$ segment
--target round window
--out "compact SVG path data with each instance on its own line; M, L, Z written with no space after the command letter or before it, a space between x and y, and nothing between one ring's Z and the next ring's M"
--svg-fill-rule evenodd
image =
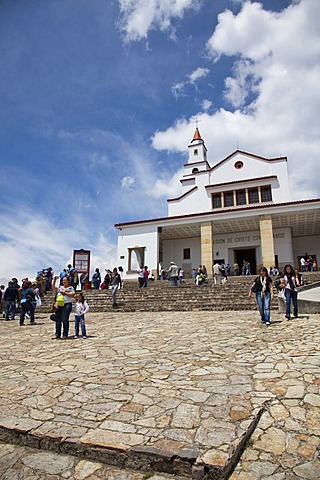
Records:
M237 161L234 165L235 168L237 169L241 169L243 166L243 162L241 161Z

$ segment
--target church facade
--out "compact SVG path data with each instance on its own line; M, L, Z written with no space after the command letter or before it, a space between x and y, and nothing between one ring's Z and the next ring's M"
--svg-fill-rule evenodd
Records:
M251 273L255 273L262 264L268 268L275 265L281 270L286 263L299 266L301 257L307 253L318 261L320 257L320 199L292 201L290 191L286 157L267 158L237 150L211 167L207 159L207 149L197 127L189 148L188 162L184 166L184 174L180 181L181 185L181 195L175 198L168 199L168 217L158 218L115 224L118 231L118 261L124 272L124 278L135 278L138 265L147 265L157 278L160 266L168 268L172 260L187 273L201 264L206 266L208 272L212 271L212 265L217 262L242 265L244 260L251 264Z

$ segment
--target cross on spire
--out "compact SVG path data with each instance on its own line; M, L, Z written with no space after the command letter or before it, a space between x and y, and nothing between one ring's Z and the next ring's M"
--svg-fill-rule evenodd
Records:
M198 128L198 123L202 121L203 120L199 120L198 115L195 115L195 120L190 123L195 123L196 125L197 130Z

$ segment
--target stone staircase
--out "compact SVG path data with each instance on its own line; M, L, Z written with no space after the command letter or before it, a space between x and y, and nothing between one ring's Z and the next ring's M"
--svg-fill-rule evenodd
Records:
M145 312L178 311L197 311L256 310L255 295L248 299L248 293L255 276L240 276L238 277L230 277L225 285L214 285L213 280L209 278L208 285L197 287L192 279L186 279L183 284L175 288L171 287L169 281L159 281L149 282L148 287L139 289L137 280L124 280L122 289L117 292L118 311L132 312L141 311ZM87 290L84 294L92 312L106 312L112 310L110 291L100 290ZM39 313L51 312L54 292L49 292L43 297L42 306L37 309ZM320 280L320 272L303 274L305 284L310 284ZM276 295L270 308L275 309L279 308Z

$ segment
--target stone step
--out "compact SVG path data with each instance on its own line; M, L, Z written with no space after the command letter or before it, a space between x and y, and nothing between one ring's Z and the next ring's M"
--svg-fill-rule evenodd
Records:
M197 287L192 279L186 279L183 284L175 288L171 287L169 281L159 281L149 282L148 287L139 289L137 280L125 280L122 287L117 294L118 311L138 311L197 311L201 310L206 311L246 310L251 311L256 309L255 297L248 298L248 293L255 276L241 276L239 277L230 277L227 283L222 285L215 285L212 279L208 279L208 285ZM112 309L110 292L105 290L86 290L84 294L92 312L104 312ZM51 312L55 292L48 292L44 297L39 312ZM304 274L305 283L310 284L320 279L320 272ZM271 305L271 309L278 309L277 295Z

